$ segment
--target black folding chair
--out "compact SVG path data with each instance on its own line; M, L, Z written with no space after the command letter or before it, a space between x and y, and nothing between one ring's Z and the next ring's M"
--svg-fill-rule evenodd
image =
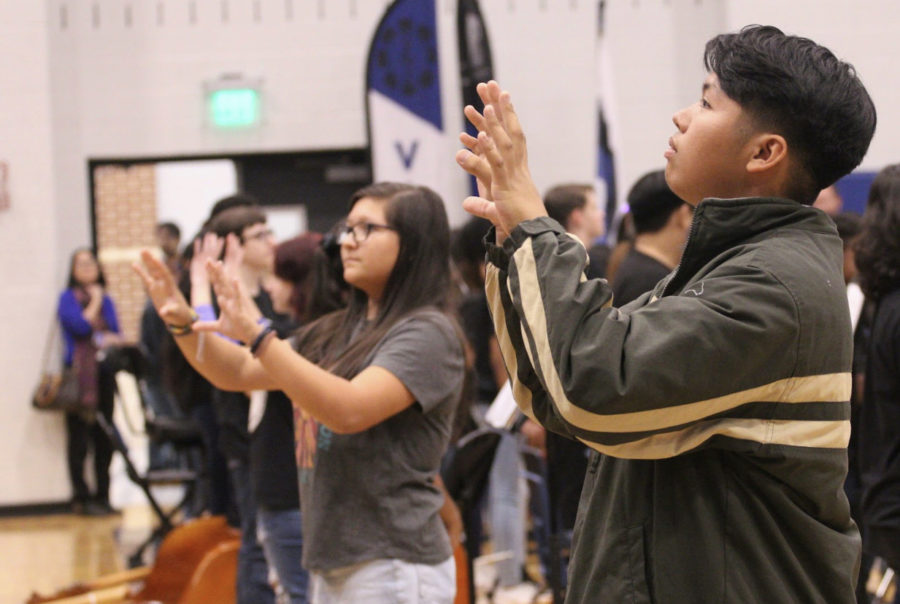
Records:
M467 543L470 602L475 602L474 577L473 561L480 547L480 530L475 529L472 520L479 512L479 505L484 495L495 453L501 437L501 430L487 427L474 430L463 436L448 454L441 472L442 479L448 492L459 508L463 519Z
M155 415L147 403L146 360L139 347L131 345L107 348L105 362L115 372L122 371L132 374L137 382L146 435L154 443L170 443L181 460L181 467L149 470L142 475L131 460L127 446L116 428L99 413L97 421L123 459L129 479L139 487L145 495L158 520L159 524L129 559L130 566L142 565L145 550L152 545L156 544L174 527L173 520L192 501L199 482L204 478L203 459L205 455L203 435L198 424L191 418ZM169 511L163 509L152 491L153 486L184 486L184 494L178 503Z

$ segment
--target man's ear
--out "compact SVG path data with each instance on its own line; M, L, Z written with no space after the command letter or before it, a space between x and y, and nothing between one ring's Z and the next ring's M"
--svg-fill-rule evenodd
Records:
M573 232L580 231L583 225L584 217L584 213L583 208L578 207L571 211L566 221L565 227L568 232Z
M783 167L787 159L788 147L787 143L782 135L771 133L761 133L752 137L750 142L752 155L747 164L747 171L753 173L759 173Z

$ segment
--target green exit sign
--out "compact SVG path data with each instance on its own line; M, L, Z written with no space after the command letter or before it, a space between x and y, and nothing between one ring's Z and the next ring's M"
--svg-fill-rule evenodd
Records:
M226 128L236 128L252 126L259 121L260 107L259 91L249 88L226 88L210 91L209 96L209 108L211 123L217 127Z

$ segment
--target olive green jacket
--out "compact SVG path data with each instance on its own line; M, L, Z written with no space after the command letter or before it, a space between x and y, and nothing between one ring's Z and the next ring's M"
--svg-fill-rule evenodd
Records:
M820 211L786 199L706 199L697 208L680 266L649 293L618 310L606 281L584 279L585 249L553 220L544 217L519 224L501 247L489 245L486 289L498 337L519 407L549 429L578 439L599 452L589 466L575 528L567 602L745 603L852 602L861 541L842 488L847 469L851 352L851 328L842 272L842 245L832 221Z

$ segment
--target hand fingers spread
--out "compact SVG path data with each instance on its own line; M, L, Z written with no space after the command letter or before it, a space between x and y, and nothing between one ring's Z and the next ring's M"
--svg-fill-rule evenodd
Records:
M213 286L217 296L228 295L228 281L225 275L223 264L219 261L208 260L207 263L207 271L209 276L210 282Z
M133 270L137 273L143 282L145 287L149 287L152 282L152 278L150 276L144 268L143 264L138 261L136 261L131 264Z
M466 117L473 126L478 130L482 130L484 126L484 119L481 113L471 105L467 105L464 109L464 113Z
M463 201L463 209L470 214L489 220L494 224L498 224L499 217L497 213L495 204L483 198L470 196Z
M493 105L485 108L486 131L490 136L495 146L505 150L509 148L511 142L505 126L499 119L499 114ZM479 141L483 142L480 136Z
M477 139L469 134L464 132L465 133L460 133L459 138L460 142L471 151L476 154L480 152Z
M240 281L238 278L232 278L230 283L232 292L234 299L235 309L238 310L242 309L242 301L241 297L244 292L244 290Z
M491 167L486 160L466 150L459 150L456 155L456 159L458 163L463 169L477 178L486 182L490 182L492 178Z
M506 130L511 139L520 142L524 144L525 137L516 113L512 105L510 93L505 91L501 95L500 102L505 120Z
M140 255L144 268L149 275L154 276L159 272L158 263L154 255L147 250L142 250Z
M485 83L481 83L476 86L476 91L485 106L495 103L499 100L500 90L499 84L495 80L491 80Z
M483 156L490 168L490 172L491 180L501 183L505 183L505 174L503 171L505 161L503 157L490 136L483 132L479 133L479 143L483 152Z
M141 251L141 259L147 273L152 279L161 281L169 287L175 287L174 277L169 270L157 257L147 250Z
M499 84L496 80L490 80L487 84L487 90L489 98L491 103L496 103L499 101L502 90Z
M488 106L492 107L499 122L505 126L505 119L500 102L501 90L499 85L496 81L492 80L487 83L486 96L489 100L485 106L485 110L487 110Z
M223 239L213 232L210 232L205 234L201 242L200 252L202 257L207 258L217 258L221 253L224 243Z
M228 233L225 244L225 262L230 265L235 262L240 262L242 258L242 254L243 250L238 236L234 233Z
M484 105L489 105L490 101L488 90L488 83L483 82L476 85L476 91Z
M216 280L220 279L224 271L223 263L220 261L209 259L206 263L206 267L211 280Z

